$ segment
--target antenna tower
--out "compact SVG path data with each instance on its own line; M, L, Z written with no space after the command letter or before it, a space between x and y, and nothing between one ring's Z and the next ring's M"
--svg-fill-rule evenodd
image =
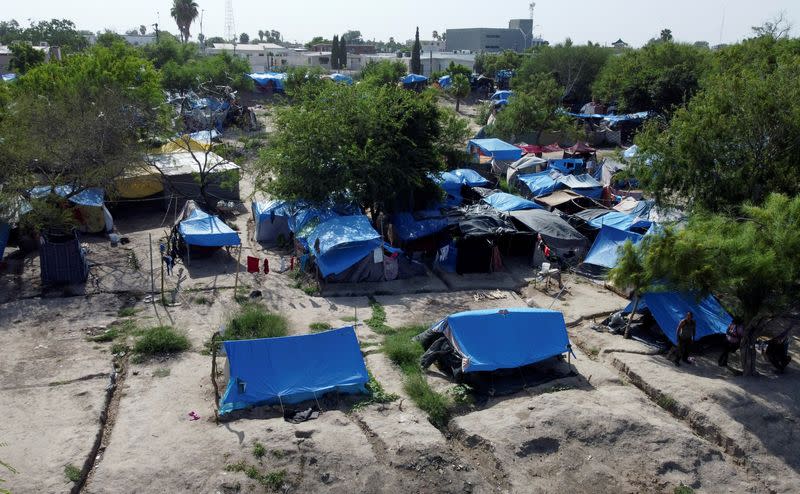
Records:
M236 34L234 18L233 7L233 0L226 0L225 9L225 33L226 41L234 42L235 44L236 38Z

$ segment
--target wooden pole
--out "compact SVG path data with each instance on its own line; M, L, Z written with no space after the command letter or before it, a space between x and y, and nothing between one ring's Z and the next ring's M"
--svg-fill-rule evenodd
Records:
M155 290L154 279L154 267L153 252L152 235L150 232L149 236L149 240L150 262L151 288L151 297L155 298L154 297Z
M234 296L235 300L238 293L238 282L240 267L240 261L242 249L242 246L240 246L238 251L236 267L235 283L234 288Z
M637 292L634 299L634 303L632 311L628 318L625 329L624 334L624 339L630 339L630 328L632 320L634 316L638 309L640 299Z
M211 380L215 395L215 407L214 411L215 415L215 422L219 424L219 414L218 416L220 394L218 385L216 379L217 369L216 358L218 350L218 340L219 332L215 332L212 336L211 341L212 360L211 373Z

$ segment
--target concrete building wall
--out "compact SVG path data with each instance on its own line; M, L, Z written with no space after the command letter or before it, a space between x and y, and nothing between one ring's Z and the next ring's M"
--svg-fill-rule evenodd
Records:
M525 35L518 29L496 28L467 28L465 29L448 29L446 33L446 50L450 52L456 51L460 52L467 51L474 53L487 52L499 52L507 50L511 50L519 52L524 51L526 43Z

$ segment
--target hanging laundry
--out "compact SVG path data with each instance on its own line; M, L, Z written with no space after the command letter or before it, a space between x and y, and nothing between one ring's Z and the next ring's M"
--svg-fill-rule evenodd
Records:
M260 259L256 257L248 256L247 259L247 271L250 273L257 273L261 270L259 270Z
M269 268L269 261L270 260L266 259L264 261L264 274L269 274L270 269Z

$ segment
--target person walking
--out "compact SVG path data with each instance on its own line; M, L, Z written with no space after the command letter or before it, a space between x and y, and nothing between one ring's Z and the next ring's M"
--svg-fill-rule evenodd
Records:
M677 344L677 350L673 361L676 366L680 366L680 362L681 360L686 363L690 363L689 358L690 347L694 339L696 331L696 323L690 310L677 326L676 334Z
M725 347L718 361L718 365L722 367L726 367L728 362L729 355L736 352L739 349L744 329L740 319L736 316L728 327L726 333L726 342Z

